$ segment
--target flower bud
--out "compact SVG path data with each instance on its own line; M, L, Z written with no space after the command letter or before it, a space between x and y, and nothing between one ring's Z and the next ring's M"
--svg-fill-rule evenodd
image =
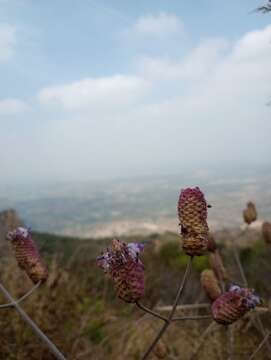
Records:
M165 343L162 339L160 339L154 348L153 352L155 356L159 359L164 359L168 354L168 349Z
M215 300L212 305L212 314L215 321L221 324L228 325L236 321L242 317L248 312L256 307L260 302L259 297L254 295L253 289L245 288L241 288L236 285L232 285L228 292L224 293Z
M226 282L230 279L229 278L228 274L224 266L223 261L220 255L218 250L217 250L214 252L209 254L209 263L211 268L214 272L217 278L221 281L221 280Z
M247 203L247 208L243 210L243 216L245 223L247 223L249 225L253 222L257 220L257 213L256 208L254 203L250 202Z
M48 269L40 255L38 249L31 236L30 231L22 227L18 227L16 230L9 232L6 237L11 244L17 261L20 268L22 268L27 274L31 280L35 283L46 280L48 276Z
M134 303L142 298L144 294L144 268L142 263L139 258L139 254L143 249L143 244L129 243L129 244L113 239L111 248L110 248L99 257L97 259L97 265L103 269L105 273L111 277L113 281L115 289L119 298L128 303Z
M267 222L264 222L262 225L262 233L264 240L266 243L267 244L271 244L271 223Z
M213 271L208 269L205 269L201 274L201 284L209 298L212 300L216 300L221 294L221 290L219 286L218 280Z
M179 198L178 205L178 215L181 227L181 234L183 238L183 248L186 253L191 256L197 255L201 255L205 252L207 248L208 236L207 213L207 204L204 195L198 187L194 188L189 188L182 190Z

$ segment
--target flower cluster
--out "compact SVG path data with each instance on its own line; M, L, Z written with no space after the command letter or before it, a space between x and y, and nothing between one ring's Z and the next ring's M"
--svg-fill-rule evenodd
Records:
M100 256L97 259L97 264L110 276L113 281L118 297L124 301L130 303L134 303L140 300L144 294L144 267L138 255L143 251L144 246L143 244L131 243L127 244L118 240L114 239L110 248Z
M187 255L193 256L198 255L202 255L206 251L208 242L208 230L209 232L207 221L207 204L204 195L198 187L193 188L189 188L182 190L179 198L178 205L178 215L181 227L181 234L183 238L183 248Z
M19 226L16 230L9 232L6 237L8 241L10 241L12 245L18 265L25 271L31 280L35 283L46 280L48 276L48 269L40 255L37 247L32 238L29 230Z
M243 316L249 311L253 309L260 304L260 298L254 294L254 290L249 288L242 288L236 285L231 285L228 292L224 293L215 300L212 305L212 311L213 317L215 321L221 324L228 325L234 322Z

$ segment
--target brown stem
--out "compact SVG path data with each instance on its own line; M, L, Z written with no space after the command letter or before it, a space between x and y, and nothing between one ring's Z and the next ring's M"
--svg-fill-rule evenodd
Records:
M240 272L244 286L247 287L248 285L248 283L246 275L241 262L239 252L235 244L233 244L233 248L234 256ZM265 338L266 334L266 331L264 327L261 319L257 313L255 315L255 319L252 320L252 321L257 328L257 322L259 326L259 329L263 337ZM267 341L265 343L267 349L269 353L268 355L271 360L271 348L270 343L271 342ZM256 322L255 320L256 318Z
M228 360L233 360L234 358L234 324L232 325L227 326L226 330L227 334L227 346L228 356Z
M217 324L214 320L205 330L200 337L198 344L196 345L194 350L189 360L193 360L199 351L201 347L204 343L207 336L217 327Z
M67 360L64 356L52 342L40 329L33 321L25 312L13 298L10 294L0 282L0 290L6 298L7 300L11 302L16 310L20 315L25 322L30 326L35 333L47 346L57 359L62 360Z
M190 316L176 317L171 320L173 321L190 320L199 320L210 319L213 317L210 315L205 315L199 316L201 315L196 316L192 315Z
M150 314L166 322L169 320L165 317L157 313L146 307L142 304L139 302L134 303L136 304L138 308L139 308L145 312Z
M205 303L207 304L202 303L204 304L191 304L179 305L176 307L176 311L194 310L195 309L208 309L212 306L208 303L209 304ZM172 310L172 306L160 306L156 308L159 311L170 311Z
M271 329L265 336L262 341L253 353L249 358L249 360L252 360L255 356L261 349L268 339L271 334Z
M176 296L172 309L167 320L159 332L151 345L144 355L143 354L142 360L146 360L153 350L160 339L171 323L177 306L185 286L191 267L193 257L190 257L189 261L187 264L184 276L183 277Z

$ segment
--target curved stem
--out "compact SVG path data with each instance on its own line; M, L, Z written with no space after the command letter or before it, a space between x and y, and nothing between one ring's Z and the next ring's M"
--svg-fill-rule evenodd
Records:
M36 334L48 347L58 360L67 360L64 356L52 342L39 328L33 321L25 312L13 298L1 283L0 284L0 290L7 299L9 301L13 304L13 306L17 311L23 319L32 329Z
M139 302L134 303L136 304L138 308L139 308L145 312L150 314L166 322L169 320L165 317L157 313L146 307L142 304Z
M153 350L160 339L171 323L177 306L185 286L191 267L193 257L190 257L189 261L187 264L184 276L183 277L178 290L173 306L166 323L163 326L152 343L149 348L144 355L143 354L142 360L146 360Z
M41 285L41 281L40 281L32 287L27 293L17 300L16 300L13 302L12 302L5 304L0 305L0 309L12 307L14 307L14 302L16 302L18 304L22 302L26 299Z

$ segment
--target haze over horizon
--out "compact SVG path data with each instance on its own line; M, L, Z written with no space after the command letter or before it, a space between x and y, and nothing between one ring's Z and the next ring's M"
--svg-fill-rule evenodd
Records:
M199 0L196 12L194 3L174 1L139 1L135 4L121 0L109 1L85 1L73 6L73 1L42 2L11 0L0 0L0 11L0 144L1 184L64 181L81 181L149 175L166 175L186 169L210 172L213 168L258 166L271 164L267 157L271 152L270 129L270 107L266 106L271 94L271 32L270 17L251 12L262 2L253 0L220 2L211 0Z

